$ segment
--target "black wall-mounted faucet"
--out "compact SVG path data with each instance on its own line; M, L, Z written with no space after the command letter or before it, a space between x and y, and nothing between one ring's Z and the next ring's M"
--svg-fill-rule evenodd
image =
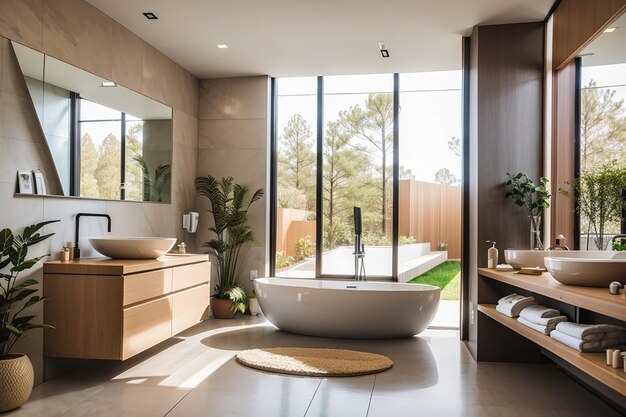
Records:
M79 234L80 218L83 217L102 217L107 219L108 223L108 232L111 233L111 218L108 214L86 213L77 213L75 221L75 241L74 258L76 259L80 258L79 238Z

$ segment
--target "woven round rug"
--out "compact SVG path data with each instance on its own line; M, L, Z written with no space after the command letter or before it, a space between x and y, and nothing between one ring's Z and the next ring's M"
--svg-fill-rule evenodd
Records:
M393 361L386 356L365 352L341 349L314 348L279 347L275 348L251 349L240 352L235 358L238 362L248 367L270 372L294 375L329 377L333 376L340 377L365 375L385 371L393 366Z

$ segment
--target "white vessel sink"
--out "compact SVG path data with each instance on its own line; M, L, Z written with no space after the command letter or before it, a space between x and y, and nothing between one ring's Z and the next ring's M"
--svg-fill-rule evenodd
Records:
M523 267L544 267L544 258L548 256L553 252L545 250L534 250L512 249L507 249L504 251L505 255L505 260L507 264L511 265L514 269L518 270Z
M548 257L584 258L595 259L603 259L612 258L616 252L602 251L559 250L535 250L513 249L505 249L505 261L515 269L519 269L522 267L546 267L544 259Z
M103 255L117 259L154 259L163 255L171 249L176 242L176 238L146 237L97 237L93 238L88 238L94 249Z
M598 287L608 287L612 281L617 281L622 282L626 281L626 252L602 252L602 256L572 257L559 256L557 257L547 257L544 259L546 267L555 279L563 284L572 285ZM587 252L591 254L596 252Z

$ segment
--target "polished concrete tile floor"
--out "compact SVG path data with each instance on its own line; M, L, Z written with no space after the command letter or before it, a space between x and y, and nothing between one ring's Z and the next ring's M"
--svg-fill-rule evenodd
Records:
M125 362L94 361L36 387L28 404L6 416L111 416L226 417L231 416L264 417L337 416L341 417L466 416L594 416L611 417L619 414L553 366L492 363L475 363L455 331L429 330L415 338L382 341L340 340L293 335L279 331L261 317L243 316L234 320L209 320ZM274 346L337 347L382 353L394 360L393 368L381 374L349 378L314 378L276 375L246 368L235 362L234 355L242 349Z

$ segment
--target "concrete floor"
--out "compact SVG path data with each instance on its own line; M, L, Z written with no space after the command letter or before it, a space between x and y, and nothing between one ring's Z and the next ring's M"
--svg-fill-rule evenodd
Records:
M293 335L279 331L261 317L242 316L234 320L209 320L125 362L96 361L37 387L27 405L5 416L151 416L187 417L196 416L221 417L235 416L258 417L312 417L463 416L550 416L595 416L610 417L620 415L552 365L530 365L474 362L463 343L458 340L458 332L447 330L429 330L415 338L373 341L329 339ZM277 375L245 368L234 361L233 356L242 349L272 346L336 347L383 353L394 361L393 368L383 373L361 377L328 379Z

